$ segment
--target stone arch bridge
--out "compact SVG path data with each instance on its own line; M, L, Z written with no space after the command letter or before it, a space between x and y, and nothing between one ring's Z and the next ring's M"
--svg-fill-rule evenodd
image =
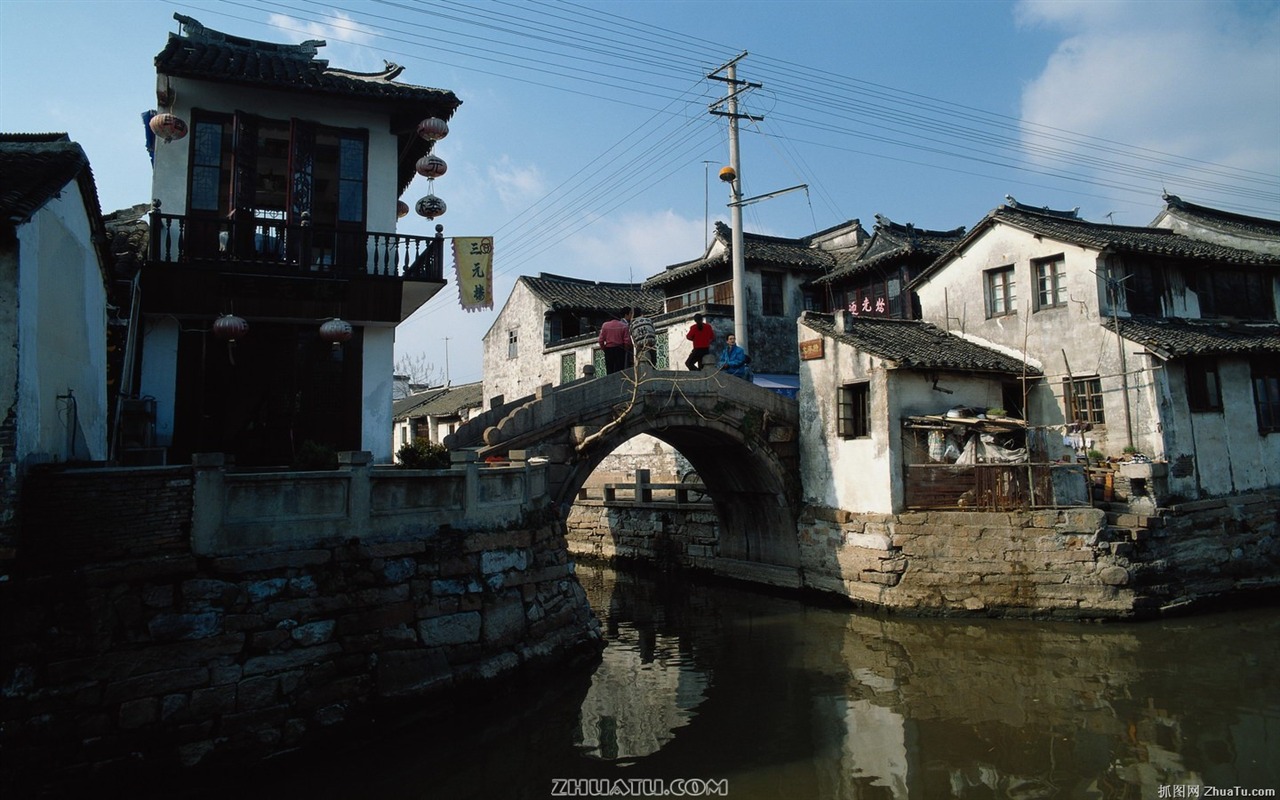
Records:
M753 580L795 586L799 563L796 523L801 499L798 453L798 402L725 373L662 371L643 366L555 387L546 384L531 396L500 405L467 422L444 441L450 449L476 449L480 458L519 450L548 459L548 499L565 512L596 467L615 448L636 435L649 434L679 450L696 469L713 501L721 526L719 557L724 572Z

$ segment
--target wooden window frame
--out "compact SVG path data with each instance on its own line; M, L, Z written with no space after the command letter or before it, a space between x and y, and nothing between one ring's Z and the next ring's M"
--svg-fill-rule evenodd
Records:
M840 387L837 404L837 433L841 438L848 439L871 438L870 401L870 382L862 382L846 384Z

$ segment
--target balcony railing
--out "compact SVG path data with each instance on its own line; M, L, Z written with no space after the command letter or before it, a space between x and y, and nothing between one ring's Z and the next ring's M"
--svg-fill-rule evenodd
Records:
M312 226L304 218L299 224L285 221L281 212L253 208L228 218L192 217L151 212L150 219L150 257L152 261L218 268L227 271L268 271L274 274L346 276L375 275L398 277L418 281L443 281L444 236L428 237L366 231L345 230L328 226Z
M668 297L666 301L666 312L673 312L690 306L694 306L706 303L726 305L733 305L733 282L730 280L709 286L703 287L674 296Z

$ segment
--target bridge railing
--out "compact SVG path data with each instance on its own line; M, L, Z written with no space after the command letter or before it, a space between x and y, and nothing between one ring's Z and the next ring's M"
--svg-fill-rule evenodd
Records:
M331 540L368 539L383 540L405 535L418 535L446 525L456 528L492 528L517 523L528 511L545 506L547 490L547 468L521 461L493 465L464 459L444 470L415 470L371 465L371 454L366 452L340 452L338 470L246 473L228 471L223 454L197 454L194 460L191 548L199 556L278 548L296 548Z

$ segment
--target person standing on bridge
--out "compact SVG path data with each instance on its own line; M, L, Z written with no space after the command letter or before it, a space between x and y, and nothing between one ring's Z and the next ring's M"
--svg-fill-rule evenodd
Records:
M736 338L735 334L729 334L726 338L725 346L721 351L719 358L719 365L721 369L729 374L750 381L752 380L752 372L750 368L750 357L744 350L736 344Z
M690 371L698 371L702 369L704 359L708 356L715 337L714 329L710 325L705 323L703 315L699 313L694 315L694 323L686 334L686 339L692 342L693 349L685 364Z
M629 308L623 308L620 319L611 319L602 324L598 336L598 345L604 353L606 374L612 374L628 367L632 350L632 342L630 334L630 322L633 311Z
M657 367L657 334L656 327L643 309L635 308L635 313L630 326L630 335L635 347L635 361L638 364L642 362Z

